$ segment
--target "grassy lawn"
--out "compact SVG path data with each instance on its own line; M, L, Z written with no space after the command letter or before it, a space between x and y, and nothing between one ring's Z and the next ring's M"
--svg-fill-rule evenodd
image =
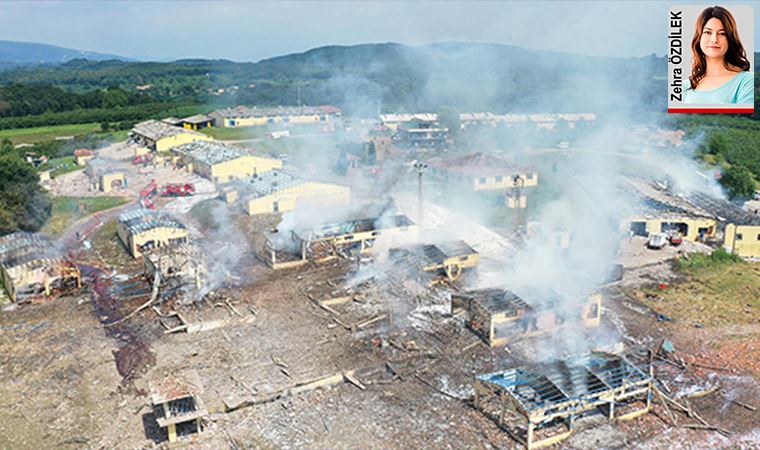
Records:
M121 197L52 197L52 213L50 218L41 231L50 235L60 235L71 225L81 218L128 202L128 199Z
M87 123L83 124L78 124L60 125L30 128L0 130L0 139L9 138L14 145L22 143L36 143L44 141L52 140L60 136L78 136L100 130L99 124L95 123Z
M117 268L121 269L128 268L137 272L142 265L142 259L132 259L125 247L117 236L116 230L118 221L114 219L105 223L91 234L88 238L92 245L94 253L98 255L101 262L108 268Z
M84 169L84 166L79 166L77 165L73 156L62 157L50 159L47 163L40 166L38 170L40 171L51 170L51 177L55 177L62 174L79 170Z
M676 320L689 325L699 323L706 327L736 324L760 324L760 263L751 263L747 262L737 263L728 262L721 264L710 265L694 268L685 268L680 270L688 277L686 282L670 286L664 290L653 289L644 292L650 296L645 296L643 300L648 306Z
M253 126L249 127L229 128L221 128L215 127L202 129L201 132L214 138L214 139L225 140L240 140L261 138L265 138L270 130L265 126Z

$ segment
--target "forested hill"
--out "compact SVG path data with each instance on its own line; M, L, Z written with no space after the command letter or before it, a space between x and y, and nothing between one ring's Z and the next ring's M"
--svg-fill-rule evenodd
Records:
M252 63L239 63L221 60L183 60L167 63L74 60L55 67L21 68L0 72L0 84L45 84L79 92L117 86L129 92L139 90L157 100L188 98L201 102L253 104L297 104L300 90L302 104L334 104L352 112L372 113L379 109L389 111L433 109L448 105L467 110L513 111L592 110L615 108L622 104L663 109L665 87L665 60L654 56L641 58L600 58L530 50L505 45L448 43L417 47L386 43L349 46L329 46Z
M115 59L128 60L119 56L94 52L85 51L46 44L0 40L0 68L9 68L18 66L44 64L60 64L75 59L86 59L95 61Z

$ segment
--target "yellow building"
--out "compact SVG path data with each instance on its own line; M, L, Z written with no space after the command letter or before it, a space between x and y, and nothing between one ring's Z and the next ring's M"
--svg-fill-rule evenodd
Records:
M239 106L239 107L216 110L207 115L214 120L215 127L242 127L262 125L291 124L332 124L341 117L341 110L331 106L278 107L274 108L250 108Z
M16 232L0 238L0 275L4 289L13 302L35 298L39 296L50 296L54 291L81 287L81 281L79 268L64 257L47 237L39 234Z
M350 187L324 182L314 181L303 178L289 171L279 170L273 170L268 172L260 173L235 183L225 192L225 198L228 203L240 203L247 214L251 215L283 212L293 210L300 204L309 203L327 206L347 206L350 201Z
M434 177L448 184L472 191L494 191L537 186L538 182L538 174L534 169L517 167L504 159L492 155L481 153L476 153L450 158L433 158L427 162L430 174Z
M119 189L126 185L126 180L124 172L111 168L108 163L103 160L97 159L91 159L85 163L85 171L92 181L92 185L95 189L105 193L110 193L115 189Z
M130 134L131 141L142 146L147 147L156 152L163 152L180 145L195 141L210 141L212 138L204 134L177 126L171 125L162 121L149 120L135 125Z
M760 258L760 225L737 225L732 223L726 226L724 234L724 246L727 251L745 258Z
M74 152L75 161L78 166L85 166L86 162L94 157L94 151L87 149L76 149Z
M281 160L254 155L246 152L241 148L222 143L214 142L195 141L175 147L172 152L179 156L179 162L190 170L217 183L224 183L245 178L272 170L282 168L283 164Z
M213 127L213 119L205 115L201 114L191 116L179 120L179 125L184 128L197 131L198 130L206 128Z
M117 230L118 236L130 254L135 258L142 256L143 252L156 248L183 244L188 242L188 231L184 224L164 214L142 209L137 209L121 214L118 219Z
M621 228L626 229L636 236L645 236L656 233L664 233L676 231L685 239L693 242L715 237L717 230L717 220L705 217L683 216L672 213L664 213L657 216L642 216L634 217L623 222Z

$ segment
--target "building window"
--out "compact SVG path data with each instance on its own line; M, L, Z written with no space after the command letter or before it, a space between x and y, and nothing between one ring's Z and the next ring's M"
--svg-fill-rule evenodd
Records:
M501 175L495 177L495 181L498 183L502 182L503 178L504 177L500 176Z
M760 234L757 235L757 240L760 241Z
M528 177L526 178L530 180L533 179L534 175L533 173L528 173L526 176Z
M480 184L485 184L486 182L486 177L482 177L478 179Z
M274 201L273 204L273 212L279 212L279 203L278 201Z
M737 233L736 236L736 240L742 240L743 238L743 234L739 233Z

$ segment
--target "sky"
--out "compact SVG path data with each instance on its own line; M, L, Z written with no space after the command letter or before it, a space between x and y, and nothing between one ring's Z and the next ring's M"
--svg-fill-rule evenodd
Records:
M567 1L543 2L371 1L310 2L222 1L209 2L195 1L158 2L80 1L1 1L0 6L0 39L52 44L76 49L114 54L146 60L170 60L182 58L216 58L240 61L256 61L270 57L301 52L320 46L388 42L417 45L449 41L498 43L533 49L599 56L641 56L666 53L667 11L672 4L696 4L692 2L623 1L615 2L577 2ZM759 37L760 23L755 13L755 40ZM759 8L760 2L738 2ZM720 2L730 7L731 2Z

